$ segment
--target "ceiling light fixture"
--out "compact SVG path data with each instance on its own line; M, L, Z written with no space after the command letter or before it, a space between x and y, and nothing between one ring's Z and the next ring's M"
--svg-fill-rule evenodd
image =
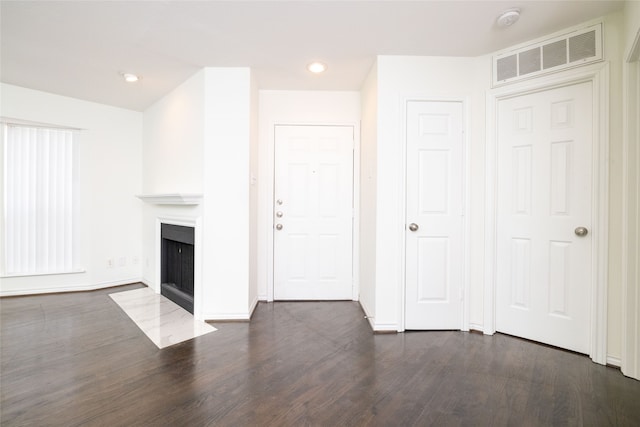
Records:
M120 73L124 80L129 83L133 83L139 81L140 79L140 77L134 74L130 73Z
M520 14L520 9L509 9L500 14L497 19L497 23L498 27L503 28L509 27L519 20Z
M319 62L313 62L308 65L307 68L310 72L318 74L324 72L327 68L326 64Z

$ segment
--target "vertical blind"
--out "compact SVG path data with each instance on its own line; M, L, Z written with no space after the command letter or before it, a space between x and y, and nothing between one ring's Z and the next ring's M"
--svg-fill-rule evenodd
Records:
M77 222L76 155L74 130L54 129L7 124L5 128L4 176L5 274L10 275L59 273L72 271L76 268L77 250L74 226Z

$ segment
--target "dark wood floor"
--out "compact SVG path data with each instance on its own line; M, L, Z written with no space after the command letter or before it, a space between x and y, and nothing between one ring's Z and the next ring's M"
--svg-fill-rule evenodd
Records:
M459 332L417 332L392 335L373 335L357 302L260 303L250 323L219 323L217 331L160 351L107 295L114 289L80 293L0 299L1 319L1 426L166 426L306 426L509 425L544 426L549 425L640 426L640 382L624 377L618 370L596 365L586 357L498 334L492 337ZM117 288L126 291L141 285Z

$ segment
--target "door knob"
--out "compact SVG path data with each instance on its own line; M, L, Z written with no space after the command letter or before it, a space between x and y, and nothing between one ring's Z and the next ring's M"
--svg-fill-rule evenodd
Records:
M581 227L577 227L574 231L577 236L582 237L587 235L588 233L588 229L585 227L579 226Z
M275 228L277 229L275 230L281 230L283 229L283 225L281 224L276 224Z
M280 218L283 217L283 212L279 211L277 212L276 213L276 217Z
M419 226L415 223L411 223L408 228L409 228L410 231L414 232L418 230L419 228Z

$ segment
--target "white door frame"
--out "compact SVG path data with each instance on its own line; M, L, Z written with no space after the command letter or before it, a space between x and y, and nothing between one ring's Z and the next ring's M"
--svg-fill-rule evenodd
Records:
M638 31L623 68L623 127L624 131L623 144L623 181L622 262L623 301L622 312L622 355L620 363L623 374L640 380L640 344L638 320L640 309L640 239L638 235L640 224L640 202L637 198L629 200L632 192L638 193L640 189L640 124L636 121L640 111L640 31Z
M267 301L274 302L274 237L273 233L274 215L273 203L275 188L275 126L345 126L352 127L354 132L353 167L353 202L352 257L352 301L359 301L359 244L359 211L360 165L360 128L359 123L353 122L306 122L274 121L269 124L270 133L267 146L268 166L267 175L269 179L267 185L267 204L266 208L268 225L265 229L265 239L267 243L267 275L266 279L267 291Z
M496 269L497 197L497 108L499 100L584 82L591 82L593 89L593 135L592 216L593 220L592 241L592 283L590 295L591 342L589 355L594 362L606 365L607 349L607 285L608 263L608 204L609 102L609 64L604 62L575 69L554 75L531 80L488 91L486 97L486 135L485 168L486 173L485 240L484 334L493 335L496 331L495 319L496 307Z
M463 214L464 218L462 243L464 256L463 263L463 285L461 331L469 331L470 327L470 247L469 243L470 229L470 215L468 214L470 205L470 166L469 131L470 103L468 97L443 97L416 94L402 96L401 115L402 120L401 127L402 132L401 139L401 147L402 151L400 168L401 174L400 184L403 203L401 204L400 211L402 228L401 261L400 259L401 270L400 287L398 332L405 331L406 268L406 213L407 185L406 181L407 163L406 159L407 151L407 104L412 101L423 102L457 102L462 104L462 115L463 143L462 151L463 161L463 175L462 179L463 187Z

